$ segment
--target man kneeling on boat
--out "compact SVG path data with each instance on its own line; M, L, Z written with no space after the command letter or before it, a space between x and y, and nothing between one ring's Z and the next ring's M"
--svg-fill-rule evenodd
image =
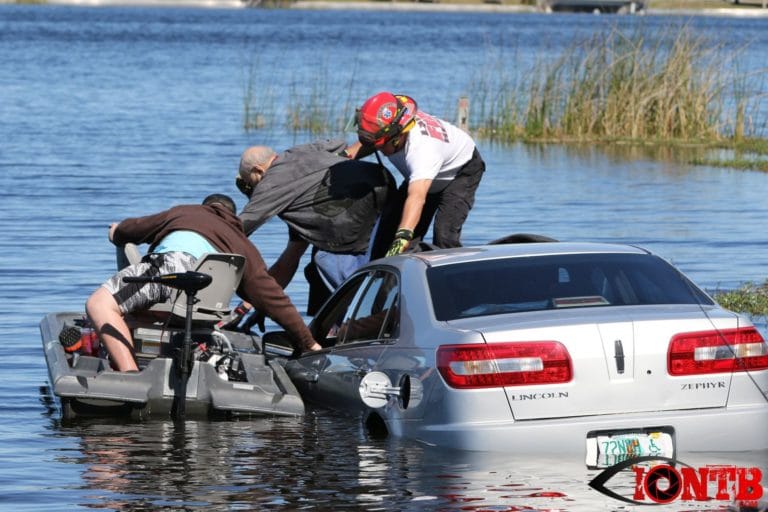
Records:
M122 269L95 291L86 302L87 315L108 352L113 366L120 371L138 371L130 329L123 318L126 313L148 309L151 305L169 300L174 290L160 283L124 283L123 278L129 276L155 276L164 274L185 272L194 268L196 261L202 254L216 252L242 254L246 260L242 279L237 290L238 295L265 313L288 332L296 348L303 350L320 350L321 346L315 341L296 308L273 277L268 274L266 265L260 253L244 233L242 223L236 215L235 202L223 193L207 196L202 205L182 205L148 216L126 219L109 227L109 240L119 246L129 243L150 245L148 254L137 264Z

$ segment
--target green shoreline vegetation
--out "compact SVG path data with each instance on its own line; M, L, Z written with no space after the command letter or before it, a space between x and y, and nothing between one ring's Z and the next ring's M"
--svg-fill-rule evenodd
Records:
M749 84L765 83L768 69L759 69L746 73L740 72L738 57L741 50L728 47L725 43L711 44L684 27L670 27L652 45L647 42L641 28L630 35L615 29L564 49L560 56L550 61L539 60L529 72L510 75L500 67L477 74L480 78L470 86L473 107L478 119L473 127L477 136L503 142L606 143L617 142L625 144L696 147L731 151L731 158L692 158L686 163L743 169L768 171L768 141L764 136L767 121L759 117L762 97L747 92L757 89Z
M508 141L596 141L617 140L701 142L720 143L730 137L735 141L743 139L747 128L745 114L748 99L738 88L741 84L724 71L725 55L721 48L708 48L684 26L679 32L672 27L651 46L640 29L630 35L615 29L607 34L598 34L565 50L561 56L550 62L537 61L531 73L519 73L510 78L504 71L481 74L481 81L474 86L487 100L482 102L478 131L481 136ZM731 87L735 101L732 114L725 113L727 92ZM500 77L500 84L488 83L488 77Z
M768 279L762 284L757 284L749 282L741 285L737 290L727 291L717 291L712 294L714 299L722 306L733 311L744 313L756 318L764 318L768 317Z
M724 42L713 44L697 36L685 25L668 27L649 42L642 23L631 33L615 28L574 43L553 57L534 56L533 64L506 63L490 54L475 70L468 70L467 76L474 77L454 99L464 95L469 100L471 112L468 128L476 137L501 143L620 143L625 145L695 147L733 153L718 159L692 157L685 163L763 170L768 169L768 140L764 136L767 121L759 118L762 97L750 93L768 78L768 68L744 73L739 70L739 48L732 48ZM291 131L327 134L344 132L354 112L355 99L364 96L367 91L356 91L354 64L346 78L319 63L320 70L311 82L311 90L303 95L292 85L285 114L276 111L277 96L267 74L257 63L249 67L244 90L244 129L248 131L284 124ZM447 104L445 110L449 112L456 106ZM340 90L345 97L339 102Z

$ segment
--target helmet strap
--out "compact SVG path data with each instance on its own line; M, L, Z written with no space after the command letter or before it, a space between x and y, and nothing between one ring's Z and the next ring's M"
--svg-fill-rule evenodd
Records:
M378 150L374 149L374 153L378 162L381 167L384 167L384 165L380 156Z

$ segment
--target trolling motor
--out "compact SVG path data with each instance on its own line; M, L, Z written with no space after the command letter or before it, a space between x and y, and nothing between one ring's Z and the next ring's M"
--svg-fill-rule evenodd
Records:
M187 296L184 338L180 355L175 362L179 372L174 392L174 400L171 411L172 419L177 420L183 420L185 416L185 404L187 383L190 372L192 317L193 313L192 306L197 302L196 293L209 285L212 281L212 277L207 274L191 271L176 273L153 276L131 276L123 278L124 283L159 283L185 292Z

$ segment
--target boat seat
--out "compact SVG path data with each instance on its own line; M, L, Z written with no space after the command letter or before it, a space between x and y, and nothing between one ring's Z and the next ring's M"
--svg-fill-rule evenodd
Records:
M238 287L244 271L245 257L241 255L228 253L206 253L199 258L193 271L209 274L212 278L211 284L197 292L196 296L198 300L193 307L193 323L213 324L230 314L232 298ZM186 293L180 291L175 293L171 301L153 305L148 311L155 313L170 313L171 321L183 324L186 313ZM136 245L130 243L122 248L118 248L118 261L119 263L121 251L128 265L141 261L141 253Z
M139 263L142 259L142 255L137 245L132 243L128 243L123 246L117 246L116 251L117 269L118 271L130 265Z

